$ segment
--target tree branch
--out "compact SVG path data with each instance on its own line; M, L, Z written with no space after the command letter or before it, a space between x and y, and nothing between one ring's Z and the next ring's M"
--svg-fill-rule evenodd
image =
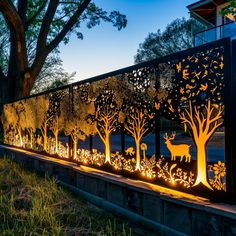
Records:
M133 129L132 129L127 125L129 124L125 124L124 128L132 135L134 136L135 134L134 129L132 126Z
M200 111L196 109L198 108L196 106L194 107L195 115L195 116L198 122L198 126L199 134L198 132L199 136L200 136L203 131L203 127L206 119L201 120Z
M67 13L63 15L59 18L56 19L57 22L58 20L58 22L64 19L64 18L69 16L70 14L70 12L67 12Z
M214 117L210 120L210 124L218 120L222 117L223 110L221 106L217 111L217 114L214 116L216 117Z
M52 22L57 8L59 3L59 0L50 0L48 7L43 19L40 30L38 38L37 46L37 50L36 54L37 54L41 53L39 52L45 50L46 46L47 37L49 32L50 28Z
M120 127L119 126L119 124L118 124L116 119L113 119L110 124L111 130L114 128Z
M39 54L37 54L33 63L30 68L31 79L30 83L32 84L28 85L32 88L36 79L36 78L39 74L43 66L47 56L46 52L42 52Z
M189 118L192 124L195 125L194 121L193 116L192 104L190 100L189 105L189 112L186 108L185 111Z
M140 130L143 130L148 123L148 120L142 119L140 122Z
M216 121L212 129L207 135L207 139L208 141L210 137L211 137L218 127L220 127L223 123L224 122L219 122L218 124Z
M25 23L25 28L26 30L29 26L29 25L33 23L33 22L42 11L45 7L48 1L49 0L44 0L43 3L38 9L32 17L28 19Z
M108 117L108 121L110 121L114 120L115 117L118 113L118 111L115 111L114 113L109 116Z
M146 128L146 129L142 131L140 137L141 135L141 139L149 130L149 127Z
M1 11L7 23L10 27L11 31L11 36L16 38L17 45L16 43L15 47L11 47L11 51L10 54L14 54L13 56L17 57L17 61L18 63L14 66L18 66L21 72L25 70L28 66L26 52L25 34L24 33L23 23L15 7L11 1L9 0L1 0L0 3L0 13ZM10 72L11 74L10 70L8 73ZM12 41L11 44L13 43Z
M77 22L78 18L80 17L87 7L91 1L92 0L84 0L73 15L71 17L60 32L51 42L47 47L49 53L50 52L59 45L59 43L63 40L66 35L73 27Z
M19 16L15 7L10 0L1 0L0 3L0 10L2 13L6 21L11 24L11 26L15 28L21 24L21 18Z
M205 106L206 112L207 113L206 116L207 114L206 121L206 126L204 132L206 134L210 133L209 132L211 121L211 116L214 109L215 108L211 106L211 102L210 99L208 99L207 106Z
M96 125L96 129L99 136L103 142L104 144L105 142L105 140L102 134L97 126Z
M29 1L23 0L18 0L18 13L20 18L21 18L23 25L25 25L26 20L26 16L28 4L26 3Z
M76 136L75 138L76 134L75 136L75 130L72 130L71 134L70 135L72 139L73 142L77 141L76 140Z
M185 114L181 114L180 116L180 120L181 118L183 125L185 123L190 124L188 125L192 128L190 129L193 129L193 125L185 116Z

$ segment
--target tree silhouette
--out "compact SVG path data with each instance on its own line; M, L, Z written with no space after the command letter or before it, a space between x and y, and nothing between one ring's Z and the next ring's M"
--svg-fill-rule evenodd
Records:
M21 127L23 130L27 130L27 132L29 136L30 144L30 148L33 149L33 145L34 133L35 132L37 127L36 126L35 118L33 114L34 110L33 108L35 105L36 99L34 98L29 98L31 99L23 100L21 101L24 107L24 112L23 112L21 117L22 121L21 123Z
M197 177L194 185L201 183L207 188L212 189L208 182L207 169L207 158L206 147L208 142L218 127L223 124L223 107L224 81L224 49L221 47L218 47L197 53L181 59L172 64L172 67L175 71L175 75L172 79L172 89L167 89L168 95L164 100L160 101L158 108L162 115L169 119L174 120L184 125L185 132L188 129L192 136L197 152Z
M155 121L155 111L153 107L153 103L149 100L145 98L141 98L137 95L135 98L136 100L132 99L128 100L124 100L122 110L126 116L124 124L124 127L127 133L131 135L134 139L136 147L136 170L140 170L140 163L141 159L140 154L140 143L143 137L149 133L153 128Z
M93 124L87 122L87 117L89 114L94 112L94 107L92 103L86 103L81 100L80 93L79 89L73 92L73 112L70 106L67 105L70 104L70 99L69 94L64 98L61 104L61 114L63 118L64 116L64 130L66 135L71 135L71 136L73 143L73 159L77 159L78 140L84 140L87 136L92 135L94 134L95 130L95 128Z
M50 129L53 133L55 140L55 153L58 153L58 142L59 134L60 130L62 130L64 126L64 118L59 114L58 114L53 117L53 121L51 125L50 123Z
M124 98L129 98L132 88L131 84L120 75L117 76L110 77L91 83L92 84L87 83L80 86L80 96L83 102L90 103L94 105L94 112L90 112L89 116L87 118L88 121L94 124L96 131L103 143L105 148L105 162L111 163L110 156L110 138L111 134L119 130L120 126L120 119L122 114L121 109L122 103Z
M8 143L7 139L8 135L9 129L13 128L15 133L17 126L17 117L15 107L14 108L13 103L9 104L5 104L3 108L3 112L1 116L2 124L3 122L4 132L4 142ZM15 140L15 134L14 136L14 142Z
M33 115L35 119L36 127L39 128L43 137L43 150L46 151L47 151L47 142L48 138L47 136L48 126L49 120L52 118L48 115L49 105L49 97L48 99L47 95L42 95L35 98L34 106L32 107L33 111Z
M64 126L64 122L65 120L61 113L61 109L60 111L61 106L60 105L66 94L66 91L62 90L60 90L51 94L48 116L52 118L50 119L49 120L48 125L54 136L55 140L55 153L58 153L58 139L60 130L62 130ZM69 105L68 103L67 105Z
M125 116L124 126L125 132L133 137L135 142L136 148L136 170L140 170L140 143L143 137L152 131L154 126L155 120L154 98L156 95L156 70L155 66L148 66L137 69L125 74L124 80L127 80L130 88L131 85L131 89L129 89L129 97L123 99L122 111Z
M25 126L26 119L25 118L25 108L22 101L17 101L17 102L9 104L4 105L3 113L1 117L2 117L2 120L4 128L4 134L6 134L6 133L10 127L14 129L14 133L17 135L14 134L14 143L12 144L16 144L15 141L16 141L16 137L19 137L20 144L18 145L23 146L22 128L26 127Z
M105 162L111 163L110 154L110 135L115 132L120 128L120 124L118 121L120 110L120 109L117 104L113 99L113 95L108 92L104 94L102 94L96 99L95 106L95 113L93 117L93 119L95 123L96 130L105 147Z
M207 188L213 189L208 183L207 176L207 166L206 149L206 145L209 140L212 136L218 127L222 125L223 121L221 120L223 113L223 106L213 106L211 103L210 99L209 99L206 106L200 110L195 106L193 107L191 100L189 103L189 107L184 109L184 111L180 114L180 118L185 127L185 129L189 128L192 132L195 144L197 148L197 167L198 173L196 181L194 185L198 185L200 183L204 184Z
M13 103L13 107L15 108L15 121L14 125L15 124L14 128L16 129L17 133L17 134L19 137L20 142L20 146L23 146L22 127L23 129L25 122L25 109L23 103L20 101Z
M33 143L34 133L36 132L37 128L40 128L42 122L41 120L45 114L38 114L38 112L46 112L46 111L48 108L48 103L45 101L43 101L44 105L45 105L45 109L39 109L40 104L42 99L37 97L33 97L33 98L26 99L24 103L25 109L25 119L26 117L25 127L30 137L30 145L32 149L33 147Z
M197 32L205 29L204 25L198 21L192 18L187 20L184 18L178 18L174 20L169 24L168 24L165 30L161 32L160 28L155 32L149 33L147 37L144 40L144 42L140 43L136 54L134 58L136 63L140 63L145 61L152 60L158 58L181 51L185 49L193 47L192 33Z

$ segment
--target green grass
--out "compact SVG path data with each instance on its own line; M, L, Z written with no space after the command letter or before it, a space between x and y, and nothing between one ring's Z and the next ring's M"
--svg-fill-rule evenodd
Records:
M68 235L101 235L116 236L118 235L127 236L131 235L131 231L128 226L115 217L108 214L103 211L89 205L85 202L74 196L69 192L59 186L56 180L48 177L41 177L34 173L28 172L21 166L6 158L0 158L0 235Z

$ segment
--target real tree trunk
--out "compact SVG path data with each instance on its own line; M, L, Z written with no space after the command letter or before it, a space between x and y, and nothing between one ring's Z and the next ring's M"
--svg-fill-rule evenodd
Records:
M10 44L8 70L5 80L5 86L6 91L3 96L3 102L9 102L27 95L29 95L31 89L32 79L28 70L28 60L27 53L25 36L23 26L22 24L18 26L18 33L15 29L11 24L8 24L9 29L10 33Z
M197 155L197 178L194 184L194 186L195 186L201 183L207 187L208 188L212 190L213 190L211 186L209 185L207 175L207 162L206 149L205 144L207 143L203 141L200 136L199 141L195 140L196 141ZM199 143L200 142L202 143Z
M13 89L11 87L8 82L7 78L6 77L4 78L0 78L0 104L3 104L9 102L9 101L14 99Z
M20 89L16 89L16 81L20 80L19 79L19 77L15 76L16 77L12 76L10 77L6 77L2 79L0 77L0 104L8 103L13 101L21 97L19 94L18 95ZM25 94L29 95L30 91ZM20 83L19 81L18 83Z
M12 61L12 65L8 68L12 71L11 72L10 74L4 77L0 77L0 105L6 103L8 103L20 98L30 95L30 93L33 87L35 81L42 67L41 64L38 69L38 70L34 73L33 74L26 70L20 73L15 65ZM0 114L1 112L1 107L0 109Z
M136 171L140 171L140 158L141 160L140 155L140 140L135 140L136 148L136 168L135 169Z
M110 156L110 136L108 135L106 135L105 141L104 146L105 144L105 163L111 163Z

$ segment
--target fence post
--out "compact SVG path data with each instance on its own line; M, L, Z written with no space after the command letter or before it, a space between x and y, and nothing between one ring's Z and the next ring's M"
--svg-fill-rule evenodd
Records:
M73 96L73 85L70 85L69 88L69 103L71 104L69 104L71 112L71 114L72 116L74 111ZM71 135L69 135L69 142L68 140L69 144L68 142L69 150L69 160L73 160L73 141Z
M231 202L236 202L236 149L234 143L236 131L236 110L235 106L236 102L236 95L235 97L236 85L236 40L230 41L229 39L225 47L225 62L224 60L225 68L225 151L226 175L226 190L228 194L228 199Z

